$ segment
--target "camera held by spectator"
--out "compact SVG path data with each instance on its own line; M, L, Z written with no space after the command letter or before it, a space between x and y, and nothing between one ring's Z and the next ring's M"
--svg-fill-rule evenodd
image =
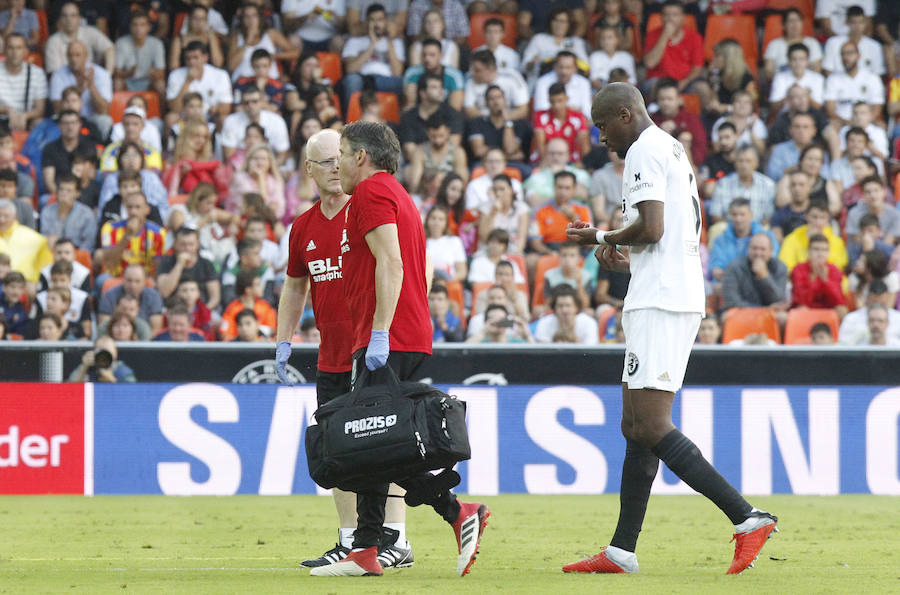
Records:
M128 382L132 383L136 381L134 373L125 363L118 359L118 351L114 340L108 336L102 336L95 341L93 349L86 352L82 357L81 362L69 377L69 382L98 382L111 383Z

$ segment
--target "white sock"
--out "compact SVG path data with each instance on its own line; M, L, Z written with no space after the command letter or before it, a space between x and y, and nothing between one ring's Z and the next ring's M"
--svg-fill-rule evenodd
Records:
M384 527L397 531L399 534L397 539L396 544L401 547L405 547L407 544L405 530L405 523L384 523Z
M355 528L339 528L339 535L340 545L347 548L351 548L353 543Z
M638 567L637 564L636 554L617 547L609 545L604 549L608 558L625 570L631 572L636 572Z

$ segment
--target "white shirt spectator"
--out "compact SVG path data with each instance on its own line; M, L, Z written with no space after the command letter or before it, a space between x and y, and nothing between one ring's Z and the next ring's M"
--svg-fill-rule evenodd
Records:
M221 13L212 7L208 7L207 25L218 34L226 37L230 32L227 23ZM179 33L179 34L186 35L188 31L188 20L186 17Z
M77 80L68 65L63 65L54 72L50 79L49 92L49 98L53 101L61 100L63 90L70 86L77 86ZM88 63L85 68L93 69L94 83L100 95L107 101L112 101L113 93L112 80L109 73L101 66ZM82 106L81 115L87 117L95 116L90 90L86 88L82 94Z
M864 345L868 344L869 338L867 318L868 317L867 308L863 307L849 313L842 319L838 335L838 342L843 345ZM888 324L887 335L890 340L900 342L900 312L893 308L888 308Z
M492 183L491 176L484 174L470 181L466 188L465 198L467 210L477 210L481 212L490 212L493 201L489 193ZM515 200L520 201L524 199L524 193L522 184L517 178L511 178L512 186Z
M359 70L360 75L370 75L393 76L389 63L388 50L388 37L382 37L376 42L375 49L371 57ZM345 60L357 57L369 48L371 42L368 36L361 36L348 39L342 51L342 58ZM394 38L392 42L396 56L401 62L405 62L405 48L402 39Z
M4 61L0 66L0 105L9 107L20 113L30 111L34 105L35 100L46 99L48 95L48 85L45 73L40 67L25 62L19 73L15 75L9 74ZM26 94L28 99L26 104Z
M575 318L575 334L578 340L578 344L587 345L593 345L599 343L599 333L597 321L590 316L584 313L578 313ZM552 343L554 336L559 329L558 317L554 314L548 314L538 320L534 335L536 341L540 343Z
M279 153L286 151L290 148L288 129L283 118L276 113L263 109L260 113L259 121L272 148ZM222 146L233 148L242 147L246 130L250 123L250 119L245 112L241 111L231 114L225 118L221 138Z
M591 122L591 109L593 90L589 80L580 74L574 74L565 88L569 101L568 106L580 110ZM549 87L558 81L557 72L551 71L538 78L534 91L534 111L536 112L550 109L549 92Z
M848 8L852 6L857 5L863 9L865 16L874 17L876 13L875 0L817 0L814 15L816 19L830 19L831 28L834 35L844 35L848 33L849 29L846 23L846 13Z
M772 60L775 68L775 73L788 68L788 45L784 37L774 39L766 46L764 54L764 60ZM806 46L809 51L809 55L808 59L810 63L821 61L823 56L822 48L818 41L812 37L804 37L802 43Z
M531 99L527 85L521 75L517 72L509 70L498 70L495 80L490 83L477 83L472 77L466 82L464 98L464 107L477 107L483 116L489 116L489 111L486 105L485 92L489 86L496 85L503 91L508 103L512 109L529 103Z
M471 262L467 279L470 284L486 282L494 283L495 279L496 264L491 261L486 255L483 254L474 256ZM500 260L509 262L513 265L515 284L521 284L527 283L517 263L508 259L505 255Z
M148 121L145 121L140 137L143 142L157 151L162 152L161 136L157 127ZM110 139L111 143L120 142L124 140L125 136L123 124L120 122L113 125L110 135Z
M768 134L768 130L761 118L754 116L753 122L749 127L745 128L741 135L737 139L737 146L748 145L752 144L751 135L751 130L756 137L766 141ZM720 125L730 120L726 115L718 119L713 125L711 133L711 138L713 142L718 142L719 135L718 132Z
M448 279L454 279L456 274L455 265L461 262L466 263L466 255L464 246L460 237L452 235L446 235L439 238L431 238L427 239L426 250L430 256L432 261L435 273L441 273Z
M886 71L882 45L868 36L863 36L858 44L859 56L859 68L867 70L878 75L884 75ZM822 65L823 69L830 72L846 72L840 54L841 47L850 39L845 35L838 35L828 39L826 43Z
M99 62L103 60L104 54L110 47L114 47L112 41L99 30L94 27L86 25L82 23L78 28L75 39L70 39L64 32L59 31L51 35L48 39L45 48L44 67L47 73L52 73L67 64L66 51L68 44L76 39L82 41L87 48L87 62Z
M801 78L797 80L792 71L788 69L776 73L773 79L771 87L769 101L774 102L783 101L786 97L789 89L796 84L809 90L811 99L815 102L821 104L824 99L825 78L820 74L814 71L807 69Z
M189 91L198 93L203 97L204 110L207 114L210 109L222 103L231 104L233 100L232 86L230 77L226 71L206 63L203 68L203 73L201 79L192 81L189 86ZM171 72L167 80L166 99L171 100L177 97L187 77L187 67L181 67Z
M855 103L862 101L874 106L882 106L885 101L885 90L880 77L859 67L856 75L852 77L845 73L833 73L829 75L826 81L824 97L825 101L836 101L836 113L840 118L850 121L852 114L852 108Z
M510 70L519 71L521 60L519 54L513 49L501 43L493 52L497 64L498 70ZM473 52L490 49L486 45L482 45Z
M546 33L537 33L532 38L523 52L522 63L523 68L527 65L537 56L538 61L532 70L535 75L538 71L541 63L555 59L560 51L570 51L586 64L588 63L587 45L584 39L569 36L563 39L562 43L557 44L553 35Z
M606 85L611 71L616 68L623 68L628 75L628 81L632 84L637 84L634 58L630 53L623 51L616 51L612 56L601 50L593 52L590 56L590 77L593 82L597 80Z
M274 43L266 31L256 45L247 45L242 35L238 35L237 48L243 48L242 60L232 73L232 81L236 82L243 77L253 77L255 74L252 67L252 54L258 49L264 49L269 52L270 56L274 56L278 51ZM276 80L280 78L280 73L274 59L270 65L270 69L268 74L269 78Z
M298 17L310 15L316 7L321 7L325 11L342 17L346 15L346 6L344 0L283 0L281 4L281 11L284 16ZM321 14L313 14L306 19L296 32L303 39L314 42L322 42L336 35L340 32L335 28L333 19L327 19Z
M871 123L864 129L868 136L871 143L872 142L877 150L886 156L889 154L889 142L885 130L874 123ZM840 129L839 134L842 151L846 149L846 138L847 132L854 126L846 125ZM878 160L875 161L877 166ZM867 149L867 154L869 154Z

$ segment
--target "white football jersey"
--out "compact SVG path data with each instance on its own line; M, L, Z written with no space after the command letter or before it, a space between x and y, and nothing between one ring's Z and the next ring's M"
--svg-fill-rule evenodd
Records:
M653 124L644 131L626 153L622 197L625 226L638 219L637 203L652 200L664 203L664 231L659 243L630 247L630 268L631 278L624 305L624 311L653 308L677 312L705 313L705 291L699 250L702 210L695 175L681 143Z

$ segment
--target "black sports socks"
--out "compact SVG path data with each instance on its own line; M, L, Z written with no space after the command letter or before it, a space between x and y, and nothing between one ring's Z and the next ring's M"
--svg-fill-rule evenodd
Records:
M609 544L630 552L634 552L645 514L651 488L659 466L659 459L653 452L636 441L628 439L622 473L620 492L620 514L615 532Z

